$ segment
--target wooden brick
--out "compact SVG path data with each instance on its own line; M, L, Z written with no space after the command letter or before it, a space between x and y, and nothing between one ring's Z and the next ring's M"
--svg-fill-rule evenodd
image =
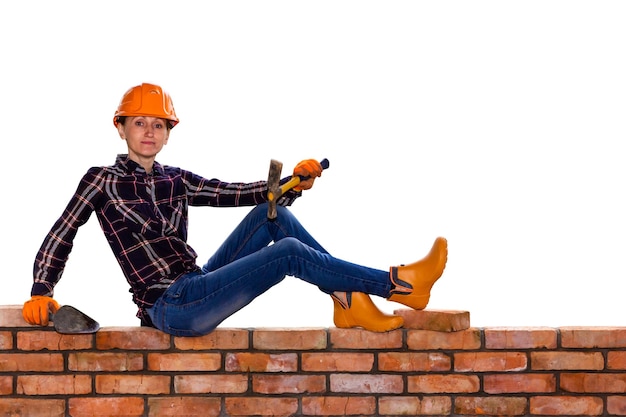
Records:
M451 333L429 331L427 330L407 330L407 345L410 350L430 350L443 349L448 350L452 349L459 350L473 350L481 348L481 337L480 330L475 328Z
M442 396L388 396L386 397L381 397L378 402L380 415L395 415L418 416L450 415L452 410L452 401L450 397Z
M561 346L564 348L622 348L626 347L626 327L589 327L572 326L560 328L561 340Z
M171 336L154 328L144 327L131 328L115 327L110 327L102 329L96 333L96 345L97 349L106 350L111 349L140 350L164 350L170 348L170 340Z
M449 374L425 374L427 375L407 376L407 391L413 393L474 393L479 391L480 387L480 379L475 375Z
M376 408L376 402L375 398L370 396L356 397L351 396L343 397L328 397L306 396L302 398L302 413L305 415L315 416L344 415L374 415Z
M325 329L308 329L304 330L294 329L258 329L253 331L253 345L254 349L267 350L310 350L325 349L327 345L327 333Z
M374 361L374 355L370 353L341 353L337 352L319 353L316 352L312 353L302 353L302 371L311 372L367 372L372 370Z
M321 393L326 391L326 376L322 375L267 375L263 374L257 375L252 375L252 383L253 391L257 393L268 394L285 394L308 393Z
M30 395L66 395L89 394L92 390L92 378L88 375L48 375L19 375L17 378L17 394Z
M329 333L332 348L337 349L398 349L402 347L403 343L403 330L397 330L381 333L358 329L329 328Z
M447 332L451 332L465 330L470 327L470 315L468 311L446 310L425 310L403 309L394 310L394 314L398 315L404 318L404 328L413 329Z
M528 360L526 354L521 352L474 352L468 353L462 352L454 354L454 370L458 372L504 372L523 371L528 368Z
M221 415L221 402L220 398L194 397L152 397L148 398L148 417L185 416L212 417Z
M626 374L620 373L562 373L560 380L560 387L567 392L578 393L622 393L626 392Z
M76 353L70 353L68 357L68 368L70 371L95 372L107 371L112 372L139 371L144 369L143 360L143 354L132 352L78 352Z
M505 327L503 328L489 328L484 330L485 340L485 347L488 349L555 349L557 346L557 333L556 329L543 327Z
M140 417L144 415L144 402L143 398L137 397L77 397L69 399L69 414L73 417Z
M533 415L555 415L555 411L559 415L579 415L598 416L603 414L603 402L601 398L588 396L534 396L530 398L529 412Z
M198 337L174 337L174 345L176 349L183 350L237 350L249 348L249 331L244 329L217 329L206 335Z
M433 353L411 352L382 352L378 354L378 370L383 371L408 372L427 372L446 371L451 369L451 357L445 354L434 352Z
M556 391L556 378L554 374L535 374L525 373L523 374L491 374L483 376L484 393L492 394L519 393L548 393Z
M201 375L178 375L174 377L174 385L175 393L180 394L198 394L213 393L224 394L243 393L248 390L248 376L244 374L231 374L227 375L217 374L213 375L209 374Z
M149 353L147 361L149 370L156 371L214 371L220 369L221 365L221 353L194 353L186 352L184 353Z
M37 399L23 398L0 398L0 416L15 417L27 416L30 417L66 417L65 402L63 399L51 399L41 398Z
M332 392L367 393L367 394L376 393L402 393L404 389L403 379L402 375L383 374L379 375L367 374L330 374L330 387Z
M604 368L604 358L601 352L567 352L551 351L549 352L531 352L531 369L536 370L600 370Z
M260 397L228 397L224 399L225 405L225 410L228 416L249 416L253 415L268 416L287 416L296 415L298 408L298 398L282 398Z
M298 368L298 359L297 354L293 353L275 354L241 352L239 353L230 353L226 355L225 364L226 371L231 372L295 372Z
M486 397L457 397L454 402L454 408L453 412L457 414L481 415L516 416L522 416L527 415L527 406L528 402L527 398L496 396L490 396ZM545 413L549 415L554 413Z
M59 353L0 353L0 372L14 372L18 371L22 372L33 371L54 372L63 370L63 356Z
M17 333L17 349L27 351L31 350L35 351L44 350L83 350L93 348L93 335L89 334L74 335L68 334L62 334L52 331L45 330L41 331L37 330L32 330L28 331L21 331Z
M136 375L105 374L101 375L96 375L95 385L97 394L148 394L152 395L159 394L170 394L170 377L163 375Z

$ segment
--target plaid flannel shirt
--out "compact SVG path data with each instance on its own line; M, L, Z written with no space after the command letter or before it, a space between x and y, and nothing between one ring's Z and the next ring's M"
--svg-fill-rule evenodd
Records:
M150 174L125 155L118 155L114 165L107 167L93 167L87 171L61 217L57 220L40 247L34 263L34 281L31 294L52 296L54 287L61 277L79 227L85 224L94 210L106 238L130 286L134 301L139 307L138 318L149 320L144 310L151 306L174 281L184 274L199 269L196 263L197 253L187 244L188 206L212 206L221 207L252 206L267 201L267 181L247 183L229 183L214 179L207 179L179 168L161 165L155 162ZM286 206L291 205L301 194L290 189L277 203Z

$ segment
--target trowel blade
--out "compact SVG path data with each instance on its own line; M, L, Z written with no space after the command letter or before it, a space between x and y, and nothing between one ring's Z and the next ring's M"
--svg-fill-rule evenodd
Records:
M59 333L66 334L83 334L94 333L98 331L100 327L99 323L93 319L72 306L64 305L55 312L52 319L53 321L55 330Z

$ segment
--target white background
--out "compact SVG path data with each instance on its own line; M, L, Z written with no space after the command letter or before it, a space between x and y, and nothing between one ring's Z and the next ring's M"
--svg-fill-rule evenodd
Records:
M124 91L144 81L159 84L171 93L180 121L158 161L229 181L266 180L270 158L283 161L285 176L300 159L329 157L331 167L292 209L319 241L336 257L386 270L390 265L413 262L425 255L437 235L449 240L449 262L444 275L433 290L429 309L469 310L473 326L624 325L625 223L623 142L626 125L626 3L618 1L225 1L203 2L128 1L87 2L61 1L3 2L0 8L0 112L3 122L2 204L2 262L0 304L21 304L29 298L34 257L46 233L62 212L84 172L91 166L110 165L126 148L113 127L111 118ZM138 324L125 281L93 216L80 231L55 297L60 303L75 305L105 326ZM222 324L236 327L332 326L332 300L310 285L290 277ZM249 209L191 208L189 241L204 262ZM376 303L387 312L403 306L377 298Z

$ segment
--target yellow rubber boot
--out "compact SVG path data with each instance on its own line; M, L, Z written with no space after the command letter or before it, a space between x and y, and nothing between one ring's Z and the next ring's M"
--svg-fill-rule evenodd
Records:
M384 332L396 329L400 327L404 324L404 320L401 316L388 315L380 311L367 294L359 292L345 293L347 292L336 292L331 295L334 303L334 322L337 328L349 328L360 327L370 331L379 332Z
M432 287L436 281L440 278L445 268L447 260L447 240L439 236L435 241L428 255L419 261L409 265L403 265L390 268L390 278L394 287L391 291L391 295L388 299L405 305L418 310L424 309L428 304Z

